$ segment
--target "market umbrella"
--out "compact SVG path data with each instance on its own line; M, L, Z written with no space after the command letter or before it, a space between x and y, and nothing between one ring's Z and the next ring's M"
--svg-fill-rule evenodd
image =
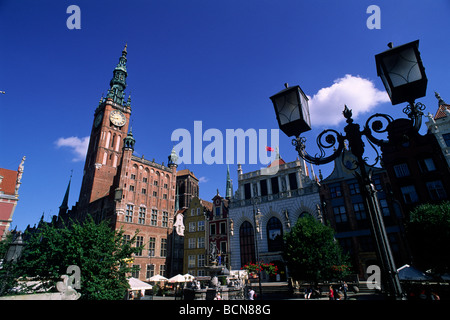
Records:
M190 281L194 280L195 277L192 275L188 273L184 274L183 277L187 280L185 281Z
M128 279L128 282L130 286L130 289L128 290L148 290L152 289L152 285L151 285L140 280L132 277Z
M414 280L418 281L423 280L432 280L432 277L417 269L407 264L405 264L405 265L398 269L398 274L399 280Z
M179 274L173 277L168 280L170 284L171 283L181 282L185 282L187 281L185 277L183 275Z
M158 274L159 275L152 276L149 280L153 282L165 281L169 280L167 278Z

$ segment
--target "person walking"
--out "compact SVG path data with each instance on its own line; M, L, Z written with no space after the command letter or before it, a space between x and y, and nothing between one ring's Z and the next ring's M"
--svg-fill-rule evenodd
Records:
M347 300L347 296L348 286L346 282L344 281L342 286L342 290L341 291L343 292L344 296L344 300Z
M334 297L334 291L332 285L330 285L329 288L328 297L329 295L329 300L335 300Z

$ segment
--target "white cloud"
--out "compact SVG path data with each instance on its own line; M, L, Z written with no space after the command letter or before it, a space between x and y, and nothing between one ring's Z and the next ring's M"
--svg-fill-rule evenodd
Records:
M209 181L209 179L203 176L199 178L199 183L205 183Z
M73 158L73 161L81 161L85 160L86 155L89 143L89 136L80 138L77 137L59 138L55 143L58 148L62 147L66 147L70 148L75 155L75 158Z
M353 118L355 118L362 113L369 112L380 103L389 102L389 97L385 91L378 90L370 80L347 74L342 78L336 79L333 85L319 90L312 98L308 97L310 99L309 104L311 123L312 127L329 125L334 126L345 120L342 114L345 105L352 110Z

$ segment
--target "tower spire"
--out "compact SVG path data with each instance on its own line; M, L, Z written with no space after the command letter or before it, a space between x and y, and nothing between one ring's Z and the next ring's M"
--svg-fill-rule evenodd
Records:
M110 88L106 98L111 99L116 103L123 105L124 103L124 91L127 85L126 81L127 75L127 65L126 67L127 60L126 55L127 57L127 43L122 52L122 56L119 58L119 62L113 72L113 77L110 82Z
M124 139L124 148L131 149L133 151L134 151L135 139L133 137L132 131L132 127L130 127L130 130L127 135Z
M72 178L73 170L71 170L71 173L69 181L64 197L61 206L58 208L60 209L59 213L66 213L68 209L68 201L70 189L71 180Z
M225 198L227 199L231 199L232 197L233 189L232 185L232 181L230 177L229 169L229 165L227 163L227 172L226 189L226 193Z

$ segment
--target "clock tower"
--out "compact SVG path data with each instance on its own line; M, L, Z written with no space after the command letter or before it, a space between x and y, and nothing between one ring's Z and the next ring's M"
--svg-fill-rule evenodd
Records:
M127 102L124 99L124 91L126 87L127 69L126 65L127 59L127 46L126 44L118 63L113 72L113 77L110 82L110 88L106 98L101 98L98 106L95 111L93 124L84 168L82 184L79 199L79 205L82 209L92 202L108 195L114 190L114 179L117 173L117 169L121 162L122 157L123 141L127 135L131 110L131 99L129 95Z

